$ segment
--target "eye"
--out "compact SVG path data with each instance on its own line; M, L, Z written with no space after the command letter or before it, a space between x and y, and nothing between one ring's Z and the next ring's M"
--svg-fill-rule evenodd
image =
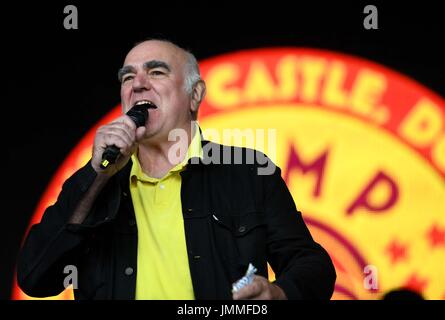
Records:
M150 73L150 75L157 76L163 75L166 73L161 70L151 70Z
M127 82L129 80L135 79L134 78L134 76L132 75L127 75L122 78L122 83Z

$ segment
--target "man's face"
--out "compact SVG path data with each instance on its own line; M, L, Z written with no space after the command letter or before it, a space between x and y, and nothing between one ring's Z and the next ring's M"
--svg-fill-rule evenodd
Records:
M144 100L150 101L156 105L157 109L149 109L149 119L146 125L147 128L145 138L161 141L167 139L170 130L177 128L185 128L190 127L191 116L190 111L190 96L185 90L184 81L186 57L185 53L171 44L159 41L147 41L140 44L131 50L126 57L123 68L118 72L121 79L121 99L124 112L126 112L130 109L137 103Z

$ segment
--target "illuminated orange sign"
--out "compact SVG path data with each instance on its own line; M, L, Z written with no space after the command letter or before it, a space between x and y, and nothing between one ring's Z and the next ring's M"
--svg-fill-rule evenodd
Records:
M379 299L391 289L404 287L419 291L428 299L445 299L445 125L445 101L424 87L402 75L369 61L332 52L308 49L283 48L244 51L220 56L201 62L202 75L207 84L207 95L200 111L200 124L204 131L211 129L221 132L226 128L275 130L276 136L273 144L254 144L248 141L234 141L233 143L257 148L267 153L281 169L284 178L315 239L325 247L333 259L338 276L333 299ZM56 174L38 206L32 222L38 222L46 206L54 202L64 180L90 158L95 127L72 152ZM107 122L121 113L119 106L100 123ZM26 298L16 286L14 298Z

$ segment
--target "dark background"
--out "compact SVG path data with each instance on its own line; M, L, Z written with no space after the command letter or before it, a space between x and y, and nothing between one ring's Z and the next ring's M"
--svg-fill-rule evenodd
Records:
M119 85L116 74L126 54L134 43L148 37L160 37L169 39L194 52L198 60L241 49L280 46L309 47L329 49L370 59L405 74L445 97L445 77L444 22L439 5L421 1L416 5L400 4L391 6L374 2L363 2L326 4L322 1L288 2L273 1L245 3L241 2L222 4L203 2L166 2L159 4L149 1L142 3L116 0L116 3L91 4L61 1L57 4L1 4L3 80L4 96L2 118L2 142L7 145L7 157L3 177L3 195L0 270L0 299L9 299L15 263L21 240L33 211L52 176L69 152L90 128L113 107L119 103ZM379 30L365 30L363 26L365 4L374 4L378 8ZM76 4L79 15L79 30L64 30L64 7L69 4Z

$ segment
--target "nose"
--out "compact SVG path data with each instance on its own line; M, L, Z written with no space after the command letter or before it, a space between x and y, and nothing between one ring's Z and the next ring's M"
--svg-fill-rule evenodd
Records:
M148 90L152 87L151 86L150 82L146 74L142 73L137 73L139 74L136 74L134 79L132 83L132 88L134 92L138 92L146 90Z

